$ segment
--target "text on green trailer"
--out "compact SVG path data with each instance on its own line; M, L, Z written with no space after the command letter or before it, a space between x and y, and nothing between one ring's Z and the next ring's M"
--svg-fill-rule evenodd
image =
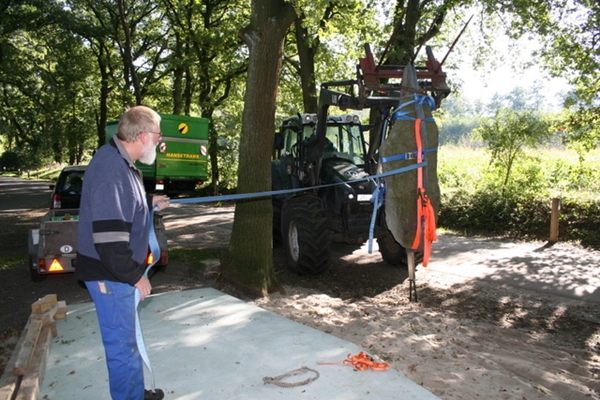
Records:
M160 114L161 122L162 141L157 147L157 157L154 164L148 166L136 161L136 166L142 171L145 186L147 191L153 193L160 192L169 194L175 194L193 191L196 186L207 180L208 151L209 119L179 115ZM118 121L109 121L106 127L106 141L109 141L116 132Z

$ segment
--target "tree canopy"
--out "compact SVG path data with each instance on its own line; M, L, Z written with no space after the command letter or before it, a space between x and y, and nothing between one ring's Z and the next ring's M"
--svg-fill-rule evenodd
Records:
M268 159L272 151L272 139L276 124L283 116L315 110L318 86L323 81L355 78L357 60L363 53L363 43L370 43L379 61L397 65L422 62L424 44L434 46L437 56L443 55L470 15L475 16L467 37L457 44L456 55L470 54L484 68L496 56L487 44L501 33L511 38L534 37L544 44L530 59L541 64L552 74L563 76L576 86L566 103L561 128L569 142L582 144L582 148L595 148L599 139L600 6L593 0L482 1L434 0L313 0L145 0L3 0L0 11L0 139L4 152L23 169L35 169L52 162L72 164L86 162L93 150L103 143L105 122L118 118L126 107L144 103L160 112L202 116L212 119L210 145L212 180L216 193L221 182L240 187L244 192L265 190L269 185ZM263 291L274 285L266 281L272 277L267 267L255 287ZM257 46L270 35L281 35L282 45ZM264 221L269 216L263 204L258 210ZM269 17L269 7L287 11ZM257 248L264 248L267 238L264 234ZM243 169L239 174L234 164L238 160ZM243 179L248 170L255 174ZM443 67L452 68L451 59Z
M117 118L125 107L144 102L162 112L204 116L214 120L211 142L213 180L219 181L217 158L236 146L220 146L225 142L232 144L241 130L241 101L249 51L236 33L249 21L249 0L197 0L186 2L155 0L142 3L126 0L65 0L41 1L5 0L0 11L0 80L2 101L0 135L5 150L27 151L33 168L51 161L77 163L104 140L104 125L107 120ZM297 14L285 38L283 69L279 78L278 117L314 109L319 82L353 77L357 58L362 55L362 43L369 43L380 57L387 45L386 62L400 64L411 60L416 50L426 42L438 48L437 54L443 54L469 15L475 15L467 40L461 40L455 50L457 55L471 52L484 66L493 56L485 46L486 40L502 32L513 38L528 36L540 38L543 45L531 58L544 65L550 73L568 78L576 87L567 104L563 128L569 140L584 142L589 149L598 142L598 90L600 15L598 3L590 1L483 2L446 0L427 1L404 0L391 3L380 0L320 1L295 0L290 2ZM451 56L446 68L452 66Z

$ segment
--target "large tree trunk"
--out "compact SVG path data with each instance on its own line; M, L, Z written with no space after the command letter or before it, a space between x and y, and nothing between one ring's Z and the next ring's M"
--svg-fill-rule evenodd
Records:
M249 25L240 31L240 36L249 48L249 63L240 144L238 183L238 194L268 191L271 189L270 160L273 145L277 88L282 59L284 35L296 16L291 4L281 0L253 0L251 21ZM224 278L233 283L261 295L265 295L278 287L273 268L272 243L272 205L269 197L254 199L250 199L237 202L231 238L223 269Z
M303 97L304 112L311 113L318 113L318 103L316 90L315 67L315 57L317 49L320 43L318 36L314 39L314 44L312 47L309 43L308 32L306 28L302 26L303 18L298 17L295 21L295 33L296 41L300 63L299 73L300 77Z
M101 78L100 93L100 97L99 101L100 105L100 111L96 118L98 137L97 148L99 148L106 143L106 124L108 120L108 108L109 96L112 90L110 83L111 77L107 57L106 44L102 38L98 42L98 51L97 60Z
M133 54L133 46L130 26L129 26L125 12L124 0L118 0L119 19L124 36L123 51L124 76L126 84L128 85L128 89L132 89L136 100L136 105L142 105L142 99L139 80L134 63Z
M173 98L173 114L178 115L182 115L184 101L183 90L185 67L183 63L177 62L173 69L173 88L172 92ZM174 52L176 60L181 60L184 58L183 47L183 41L179 33L175 33L175 43Z

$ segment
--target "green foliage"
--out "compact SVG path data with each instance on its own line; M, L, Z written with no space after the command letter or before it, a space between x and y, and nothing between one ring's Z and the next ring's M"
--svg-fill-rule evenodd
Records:
M179 261L183 263L188 265L192 265L195 263L199 263L205 260L212 259L219 259L221 255L221 251L213 249L198 249L176 248L170 248L169 251L169 259L175 261Z
M581 160L574 151L542 150L527 149L531 153L526 161L521 160L515 165L513 178L508 186L503 186L501 177L489 170L490 154L481 149L473 149L446 146L440 149L438 173L442 196L442 201L438 222L440 227L467 234L491 235L527 239L544 240L548 238L552 198L559 198L562 204L559 225L559 240L575 241L589 247L600 248L600 234L597 227L600 220L600 195L597 190L597 183L600 178L600 170L595 168L600 152L596 151L589 160ZM580 177L582 171L585 178Z
M0 270L5 270L24 265L27 259L27 257L23 256L14 256L6 257L2 256L1 258L0 256Z
M440 145L468 145L471 140L473 130L479 126L477 115L481 115L481 105L477 103L471 103L458 96L450 95L442 104L441 108L435 111L435 116L440 133L439 140Z
M531 149L536 148L551 137L550 124L537 113L532 111L514 111L507 109L499 109L494 119L482 121L481 126L474 131L480 136L491 154L491 166L498 169L498 173L502 176L501 186L502 190L508 186L514 166L518 159L527 157L523 150L527 147Z

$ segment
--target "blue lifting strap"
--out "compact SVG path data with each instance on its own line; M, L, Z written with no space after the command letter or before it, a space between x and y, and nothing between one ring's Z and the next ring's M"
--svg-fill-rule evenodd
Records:
M146 269L143 276L147 277L150 270L155 264L160 257L160 248L154 228L154 211L159 208L155 205L154 209L149 212L149 246L153 257L153 261ZM138 312L136 310L136 339L139 352L152 378L152 391L155 392L155 379L149 357L146 350ZM139 290L135 290L135 308L137 309L141 299L141 294Z

